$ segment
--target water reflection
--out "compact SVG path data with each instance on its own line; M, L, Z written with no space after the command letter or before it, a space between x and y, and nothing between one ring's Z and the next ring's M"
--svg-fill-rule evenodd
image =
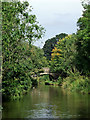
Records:
M67 91L60 88L61 87L45 86L39 86L39 87L31 91L29 91L31 92L23 97L25 98L19 101L17 101L11 102L13 101L5 102L3 104L4 109L3 112L3 118L88 118L90 117L89 112L89 105L90 95L84 95L76 93L71 93Z

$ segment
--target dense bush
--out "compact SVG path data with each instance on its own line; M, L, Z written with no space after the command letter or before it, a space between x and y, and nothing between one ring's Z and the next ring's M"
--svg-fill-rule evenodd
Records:
M63 78L62 87L65 88L66 88L71 91L78 91L84 93L89 93L90 91L90 79L88 77L82 76L81 76L79 72L78 73L72 74L68 77L64 79Z

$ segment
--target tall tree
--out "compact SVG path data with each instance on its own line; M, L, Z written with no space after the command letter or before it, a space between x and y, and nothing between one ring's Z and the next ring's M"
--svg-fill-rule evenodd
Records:
M57 72L62 74L63 76L61 77L64 77L65 74L65 77L67 73L68 75L71 70L72 72L75 67L76 62L75 64L76 50L75 44L76 40L76 37L73 33L73 35L69 35L64 38L59 40L57 43L57 44L52 51L51 58L51 63L50 61L51 65L51 70L53 70L53 72Z
M58 40L63 38L68 35L64 33L60 33L62 34L57 35L54 37L50 39L46 40L44 47L43 45L44 54L47 58L49 61L51 58L52 49L56 46L54 45L56 45Z
M17 95L19 94L20 90L21 89L22 89L21 91L26 90L31 83L30 78L30 71L32 68L32 63L31 59L27 59L30 57L31 42L36 39L38 39L42 37L44 32L44 28L41 26L39 24L36 19L36 16L31 13L32 9L29 5L29 4L30 3L26 2L21 3L19 0L18 2L2 2L2 39L2 47L3 63L3 90L5 94L14 95L18 96ZM24 43L27 41L29 45L29 49L26 48L26 44ZM18 94L16 95L16 92L18 92ZM28 49L28 53L27 51Z
M77 50L78 52L77 61L78 59L77 64L78 62L77 66L80 71L85 74L90 72L90 23L89 25L90 21L90 4L86 3L82 3L84 10L82 16L83 17L80 17L77 23L78 27L77 36Z

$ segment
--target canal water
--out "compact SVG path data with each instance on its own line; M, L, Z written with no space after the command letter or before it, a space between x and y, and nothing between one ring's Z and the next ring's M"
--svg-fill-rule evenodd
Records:
M49 86L41 85L36 88L32 90L26 95L25 95L23 99L14 101L11 101L3 102L3 106L2 117L5 118L55 118L53 119L58 118L90 118L90 109L89 111L90 105L89 103L90 99L90 95L85 95L78 93L70 93L69 91L65 90L60 87Z

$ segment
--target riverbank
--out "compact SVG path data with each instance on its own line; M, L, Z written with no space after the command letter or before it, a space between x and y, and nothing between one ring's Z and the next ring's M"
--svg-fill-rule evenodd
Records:
M46 77L47 76L43 76L43 80L45 85L49 85L60 86L63 88L72 92L77 91L75 92L79 92L83 94L90 94L90 81L89 83L90 79L89 77L81 76L81 75L77 73L78 74L72 74L69 76L63 79L60 77L56 80L52 80L51 82L48 76Z
M65 78L64 80L63 78L62 87L65 89L67 89L73 92L74 91L75 91L85 94L90 94L90 78L88 77L74 74L73 75L69 75L71 76Z

